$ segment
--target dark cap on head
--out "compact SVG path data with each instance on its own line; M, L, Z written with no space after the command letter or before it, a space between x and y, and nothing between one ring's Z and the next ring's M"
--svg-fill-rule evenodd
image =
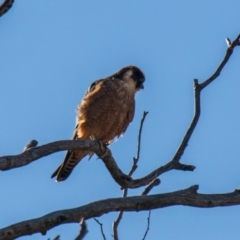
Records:
M143 84L145 80L145 77L143 73L138 67L134 66L130 66L132 65L128 66L127 66L121 69L116 73L118 74L116 74L119 79L122 79L124 75L127 71L132 70L132 74L131 77L135 82L136 80L136 89L139 90L144 88Z

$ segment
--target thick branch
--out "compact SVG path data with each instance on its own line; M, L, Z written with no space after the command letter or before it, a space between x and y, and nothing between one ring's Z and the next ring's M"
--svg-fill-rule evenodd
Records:
M118 235L118 226L121 220L123 215L123 211L120 211L118 214L118 215L115 221L113 222L112 227L113 233L112 235L114 240L119 240ZM128 193L128 189L124 189L123 192L123 196L121 197L126 198Z
M65 140L61 141L58 141L43 145L38 147L32 148L22 153L17 155L7 156L0 157L0 170L9 170L13 168L16 168L24 166L38 159L56 152L66 150L71 150L80 149L84 150L88 149L93 151L97 153L98 152L100 153L101 150L97 141L87 140Z
M0 157L0 169L2 171L24 166L38 159L56 152L66 150L74 150L78 149L85 150L87 149L94 152L101 158L114 180L123 188L134 188L146 185L150 183L154 179L151 179L152 175L148 178L139 179L136 181L131 179L129 176L122 173L114 159L111 152L108 148L104 146L104 150L102 144L95 140L65 140L61 141L58 141L46 144L38 147L32 148L20 154L11 156L6 156Z
M13 239L23 236L35 233L45 233L52 228L64 223L79 223L79 219L85 218L85 220L103 215L110 212L119 211L142 211L167 207L169 206L178 205L207 208L222 206L227 206L240 205L240 191L237 190L233 192L224 194L201 194L197 193L198 186L196 185L186 189L170 193L145 196L140 196L121 198L115 198L94 202L77 208L57 211L46 215L42 217L29 220L14 224L0 230L0 240Z

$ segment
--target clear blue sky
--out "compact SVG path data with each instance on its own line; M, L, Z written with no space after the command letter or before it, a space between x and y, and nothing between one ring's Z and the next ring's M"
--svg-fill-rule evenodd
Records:
M145 89L136 95L137 106L134 120L124 137L111 145L111 149L119 165L124 172L128 172L136 151L136 142L140 119L144 110L150 111L144 126L142 151L139 166L133 178L141 177L169 161L175 152L191 120L193 113L193 100L192 81L195 77L202 81L213 73L223 57L226 49L225 37L235 38L240 31L239 15L240 1L213 0L209 1L146 1L132 0L110 1L68 1L27 0L15 2L12 9L0 19L0 64L1 68L0 87L1 91L0 98L0 155L19 154L29 140L36 139L41 144L70 138L75 124L75 110L91 81L108 76L122 67L130 64L135 65L142 69L146 76ZM183 189L198 183L200 193L223 193L232 191L240 186L240 150L239 146L240 128L239 90L240 86L240 49L237 49L219 78L202 92L202 114L198 125L180 162L195 165L197 169L193 172L172 171L160 176L162 183L150 193L163 193ZM68 180L58 184L49 177L62 160L64 151L41 159L24 167L0 173L1 202L0 207L0 228L25 220L39 217L53 211L80 206L93 201L114 197L120 197L122 193L101 162L94 157L90 161L84 160L77 166ZM208 209L177 206L152 211L150 230L146 239L196 240L209 239L239 239L240 207L231 207ZM125 213L118 231L121 239L142 239L147 223L148 212ZM62 239L73 239L79 230L78 224L70 224L57 227L49 231L45 237L37 234L19 239L23 240L33 239L40 240L50 238L60 234ZM107 239L111 239L111 224L118 214L116 212L100 217ZM94 220L88 220L87 224L89 232L85 239L102 239L99 227ZM131 190L129 195L139 195L143 189Z

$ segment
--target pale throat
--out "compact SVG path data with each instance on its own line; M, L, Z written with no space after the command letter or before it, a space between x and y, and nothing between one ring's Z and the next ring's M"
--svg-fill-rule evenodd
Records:
M126 77L128 78L125 78L124 82L126 83L124 84L126 87L129 93L135 94L137 92L136 87L136 81L135 81L130 77Z

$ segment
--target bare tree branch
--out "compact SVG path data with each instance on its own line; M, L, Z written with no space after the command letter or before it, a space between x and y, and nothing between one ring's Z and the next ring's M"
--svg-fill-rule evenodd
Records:
M118 167L110 151L106 146L103 150L101 146L98 141L86 140L65 140L63 141L58 141L30 149L18 155L12 156L6 156L0 157L0 170L10 170L10 169L24 166L38 159L56 152L64 150L71 150L80 149L84 150L88 149L96 153L103 161L105 165L115 181L123 188L136 188L142 186L147 185L162 173L171 170L171 166L168 162L168 164L153 171L153 172L142 178L134 180L130 180L129 176L122 173L122 172ZM177 169L177 164L173 166ZM187 166L186 164L181 166Z
M182 190L169 193L144 196L138 196L122 198L115 198L98 201L76 208L66 210L62 210L50 213L44 216L14 224L0 230L0 240L11 239L15 239L21 236L29 235L35 233L45 233L52 228L64 223L79 223L79 219L84 218L85 220L103 215L110 212L119 211L143 211L167 207L175 205L192 206L192 207L209 208L221 206L227 206L240 205L240 190L235 190L234 192L223 194L201 194L197 193L198 185L191 186L193 187Z
M14 0L5 0L0 6L0 17L4 15L5 13L9 11L12 6L14 2Z
M37 147L29 149L29 150L17 155L13 156L6 156L0 157L0 170L9 170L13 168L16 168L24 166L38 159L56 152L65 150L86 149L92 149L92 151L99 149L99 145L97 141L85 140L67 140L65 141L58 141L47 144Z
M39 144L38 143L36 140L31 140L31 142L30 140L24 148L23 151L24 152L30 149L31 148L35 147Z
M215 72L214 73L214 74L202 83L200 84L200 88L201 90L207 86L214 80L219 76L222 70L228 61L232 54L234 49L236 46L240 46L240 33L232 43L231 42L229 38L227 38L227 43L228 49L227 47L226 53L223 60L222 61Z
M224 66L225 66L229 59L233 51L236 46L240 46L240 36L239 34L235 40L234 40L232 44L228 45L228 47L224 58L219 66L213 75L202 83L198 85L198 80L194 78L194 97L195 107L194 116L192 121L180 145L171 162L176 163L178 163L186 148L190 139L199 119L201 110L200 107L200 93L202 89L203 89L219 76ZM194 166L188 166L190 171L191 167L193 171L194 170Z
M139 160L141 147L141 139L143 124L146 117L148 113L149 112L145 111L143 112L143 116L141 120L140 125L138 136L137 147L137 152L136 157L133 158L133 164L130 171L128 175L131 176L132 176L133 172L137 169L137 164Z
M137 164L139 160L140 156L141 142L142 130L144 121L148 113L149 112L144 111L143 114L143 116L140 122L140 126L138 136L137 146L137 150L136 157L133 158L133 163L129 173L128 176L132 176L132 175L137 168ZM123 215L123 211L120 211L117 218L116 219L113 223L112 225L113 233L112 235L114 240L118 240L118 233L117 229L119 224L121 220ZM127 188L123 190L123 198L127 196L128 192L128 190Z
M74 240L82 240L88 232L86 223L84 219L83 217L80 223L80 231L78 235Z
M106 240L106 239L103 229L103 225L98 219L94 218L95 221L100 225L101 233L102 235L104 240Z
M52 240L60 240L60 235L58 235Z
M119 240L118 235L118 231L117 229L119 224L121 220L123 215L123 211L120 211L118 214L118 215L115 221L113 222L112 227L113 232L112 236L114 240ZM128 197L127 196L128 192L128 189L124 189L123 192L122 198Z
M145 240L148 232L149 231L150 221L151 214L151 210L149 210L149 214L147 220L147 228L144 235L143 240Z

